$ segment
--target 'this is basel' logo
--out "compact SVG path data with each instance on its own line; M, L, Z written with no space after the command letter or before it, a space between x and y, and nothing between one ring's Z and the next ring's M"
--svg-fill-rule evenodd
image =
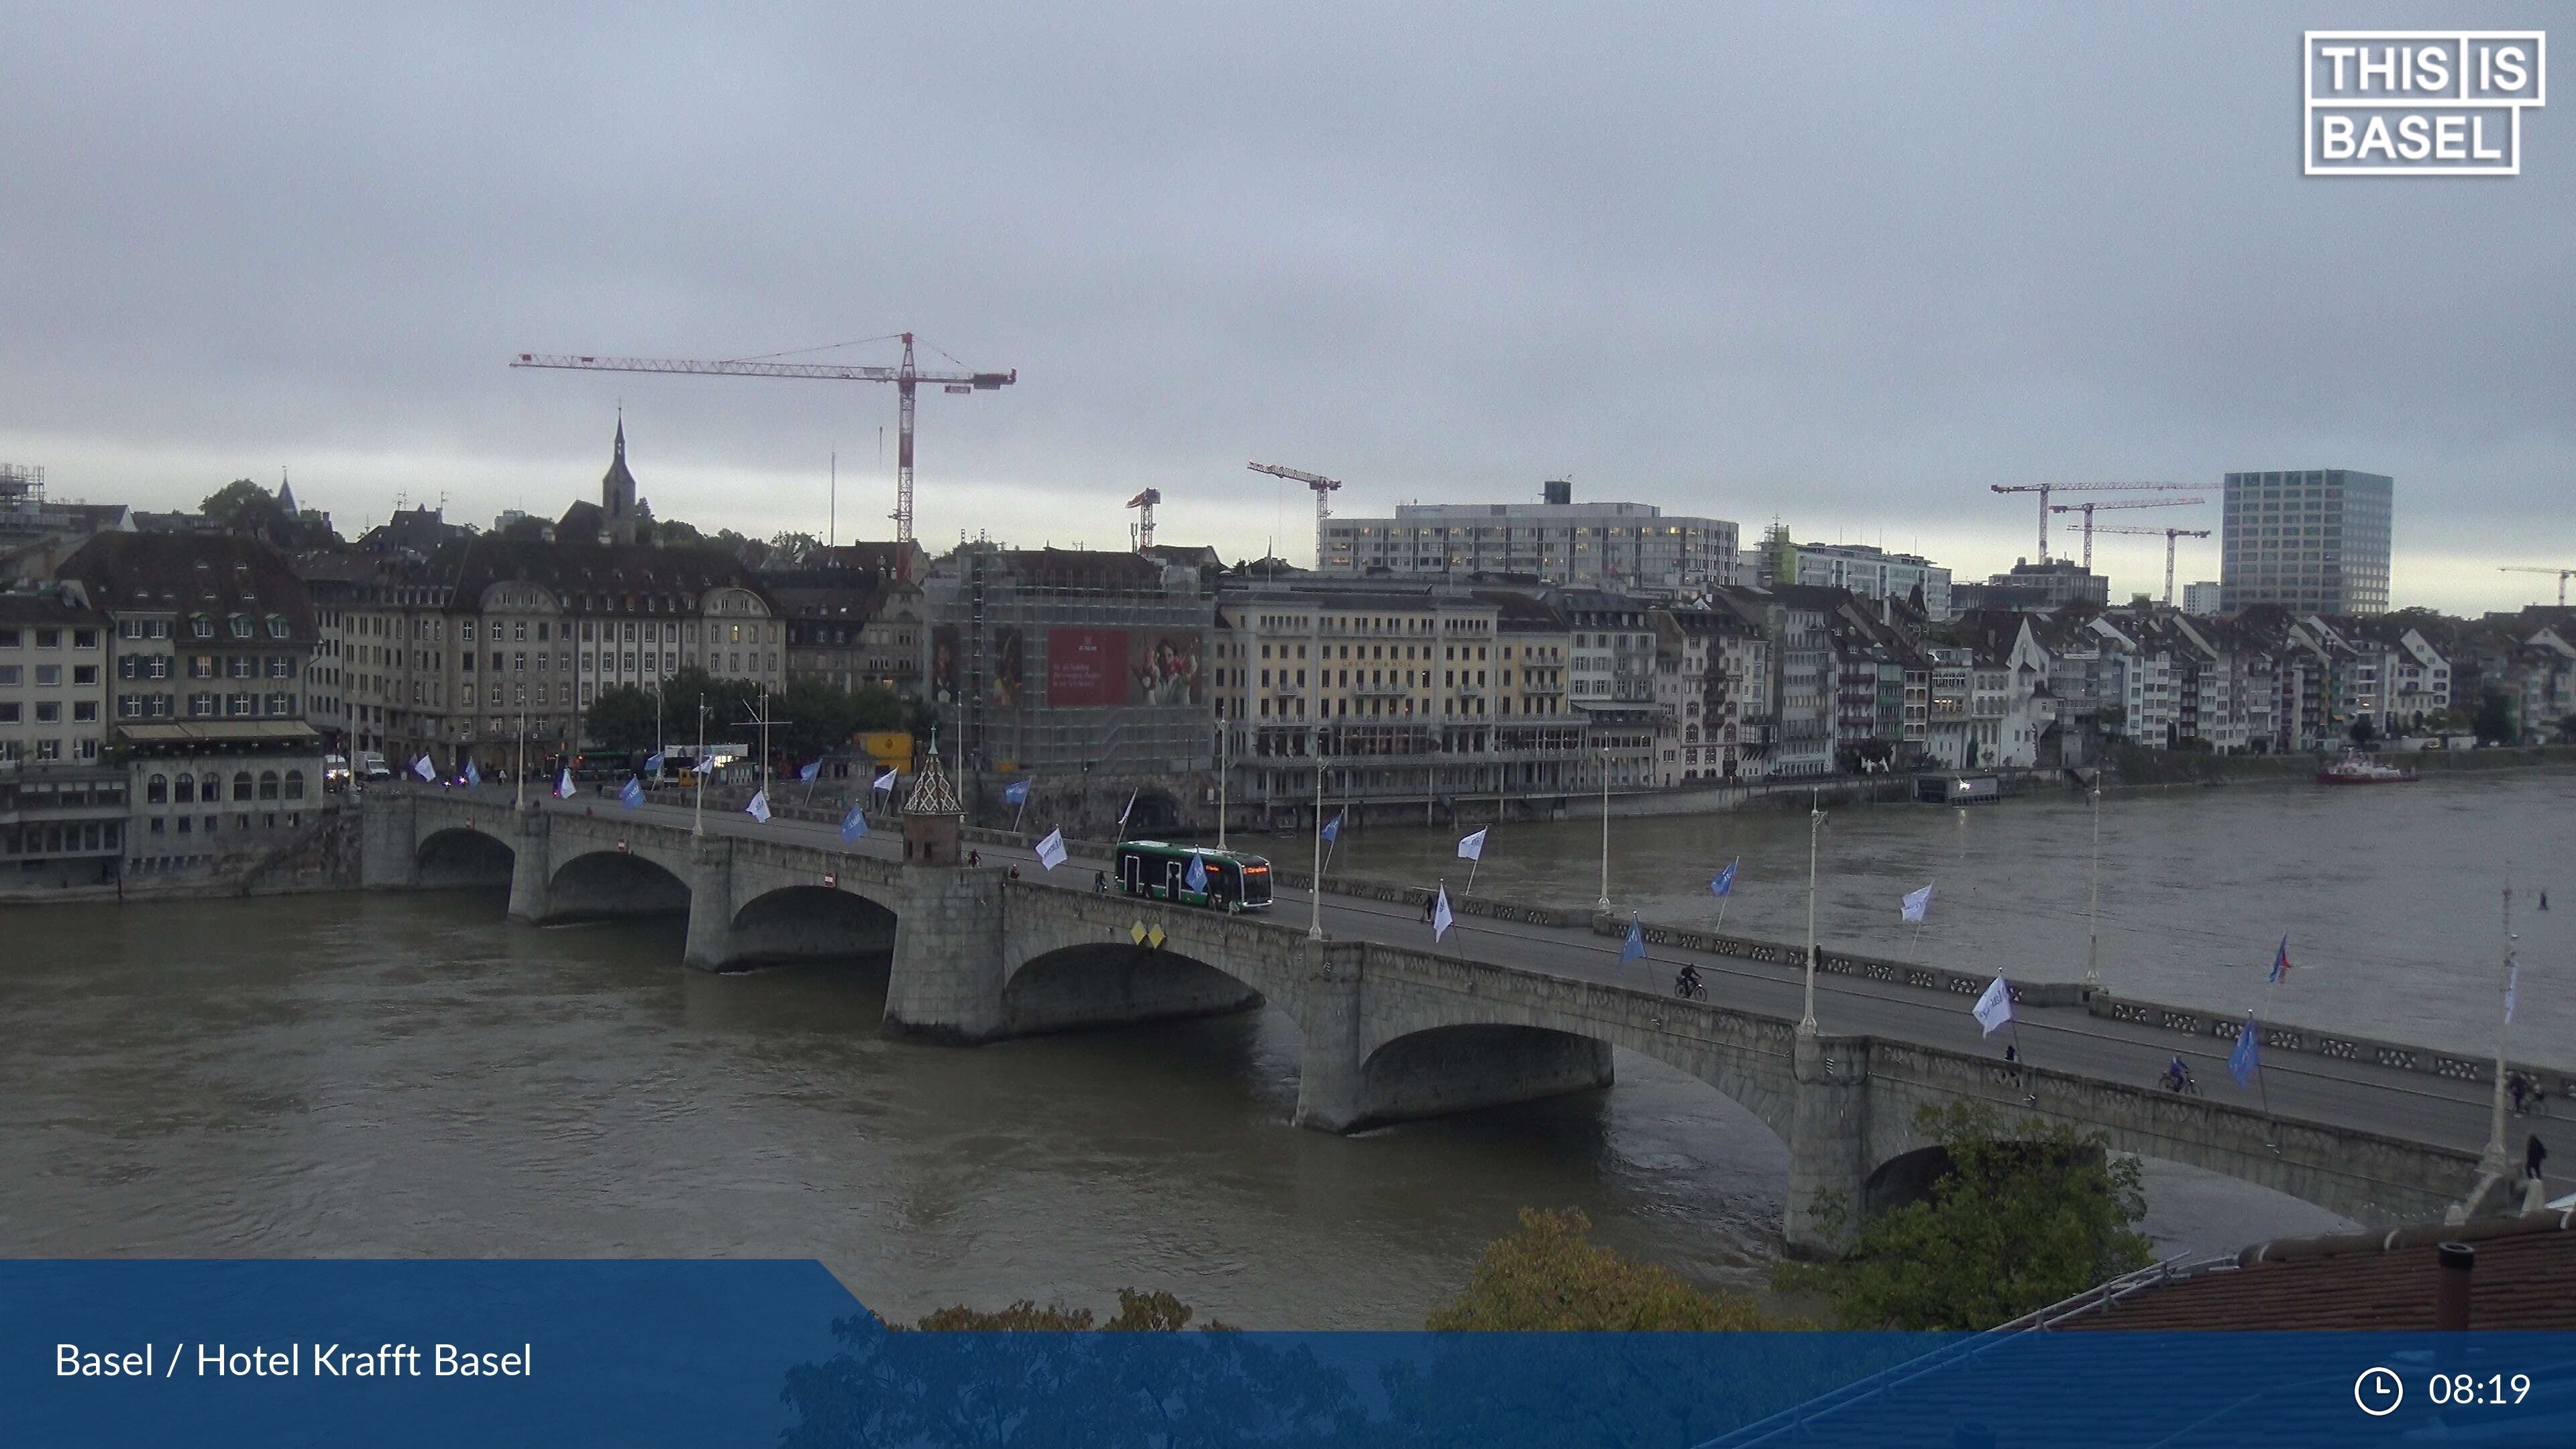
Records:
M2518 175L2521 168L2521 111L2544 105L2545 35L2539 31L2309 31L2305 33L2304 172L2310 176L2401 176Z

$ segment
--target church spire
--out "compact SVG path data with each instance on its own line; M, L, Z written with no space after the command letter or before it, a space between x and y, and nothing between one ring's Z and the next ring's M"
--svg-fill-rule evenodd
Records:
M601 511L610 542L633 543L637 540L637 484L628 468L621 406L614 436L612 462L602 480Z

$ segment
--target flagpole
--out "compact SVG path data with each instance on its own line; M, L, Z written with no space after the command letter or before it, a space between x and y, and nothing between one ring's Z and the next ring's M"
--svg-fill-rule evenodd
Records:
M1218 847L1221 852L1227 848L1227 808L1228 798L1227 775L1227 750L1230 728L1223 716L1223 701L1218 702L1218 758L1219 796Z
M698 744L692 772L695 783L695 793L693 809L693 836L703 837L703 798L707 766L705 746L705 720L707 708L702 692L698 704Z
M519 714L517 734L517 768L514 772L514 809L523 810L525 803L524 781L525 771L525 750L526 716L523 708Z

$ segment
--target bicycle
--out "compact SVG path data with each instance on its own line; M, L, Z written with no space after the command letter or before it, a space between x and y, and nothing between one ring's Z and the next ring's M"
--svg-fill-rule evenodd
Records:
M2518 1098L2508 1095L2508 1106L2512 1115L2518 1117L2549 1117L2548 1094L2534 1085Z
M1704 982L1676 978L1674 985L1674 993L1679 999L1704 1001L1708 1000L1708 991Z
M2186 1075L2177 1082L2175 1077L2168 1073L2158 1075L2153 1084L2153 1089L2193 1097L2204 1096L2203 1088L2197 1078Z

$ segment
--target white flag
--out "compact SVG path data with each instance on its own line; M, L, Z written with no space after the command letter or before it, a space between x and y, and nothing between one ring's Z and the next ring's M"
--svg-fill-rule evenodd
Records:
M888 768L872 782L872 789L881 792L892 792L897 782L897 773L895 769Z
M1435 931L1435 942L1439 941L1454 922L1454 916L1443 886L1437 897L1432 921Z
M1903 897L1901 916L1902 922L1919 923L1925 921L1933 896L1933 885L1927 885Z
M1486 842L1487 828L1481 829L1460 839L1457 848L1458 857L1480 862L1482 851Z
M576 789L568 768L561 771L555 793L558 798L570 799L575 795Z
M418 777L426 783L435 779L435 773L427 755L425 754L414 761L413 768Z
M1989 1036L2013 1020L2010 992L2005 980L2000 974L1975 1003L1973 1013L1983 1029L1983 1034Z
M2503 1004L2503 1014L2504 1022L2509 1025L2514 1017L2518 993L2519 961L2515 960L2510 966Z
M1068 855L1059 827L1038 842L1035 848L1036 858L1045 869L1051 871L1066 862Z
M1131 790L1131 797L1118 818L1117 824L1123 828L1128 822L1133 806L1136 802L1138 792Z
M755 793L747 807L747 812L758 821L765 823L770 819L772 813L764 791Z

